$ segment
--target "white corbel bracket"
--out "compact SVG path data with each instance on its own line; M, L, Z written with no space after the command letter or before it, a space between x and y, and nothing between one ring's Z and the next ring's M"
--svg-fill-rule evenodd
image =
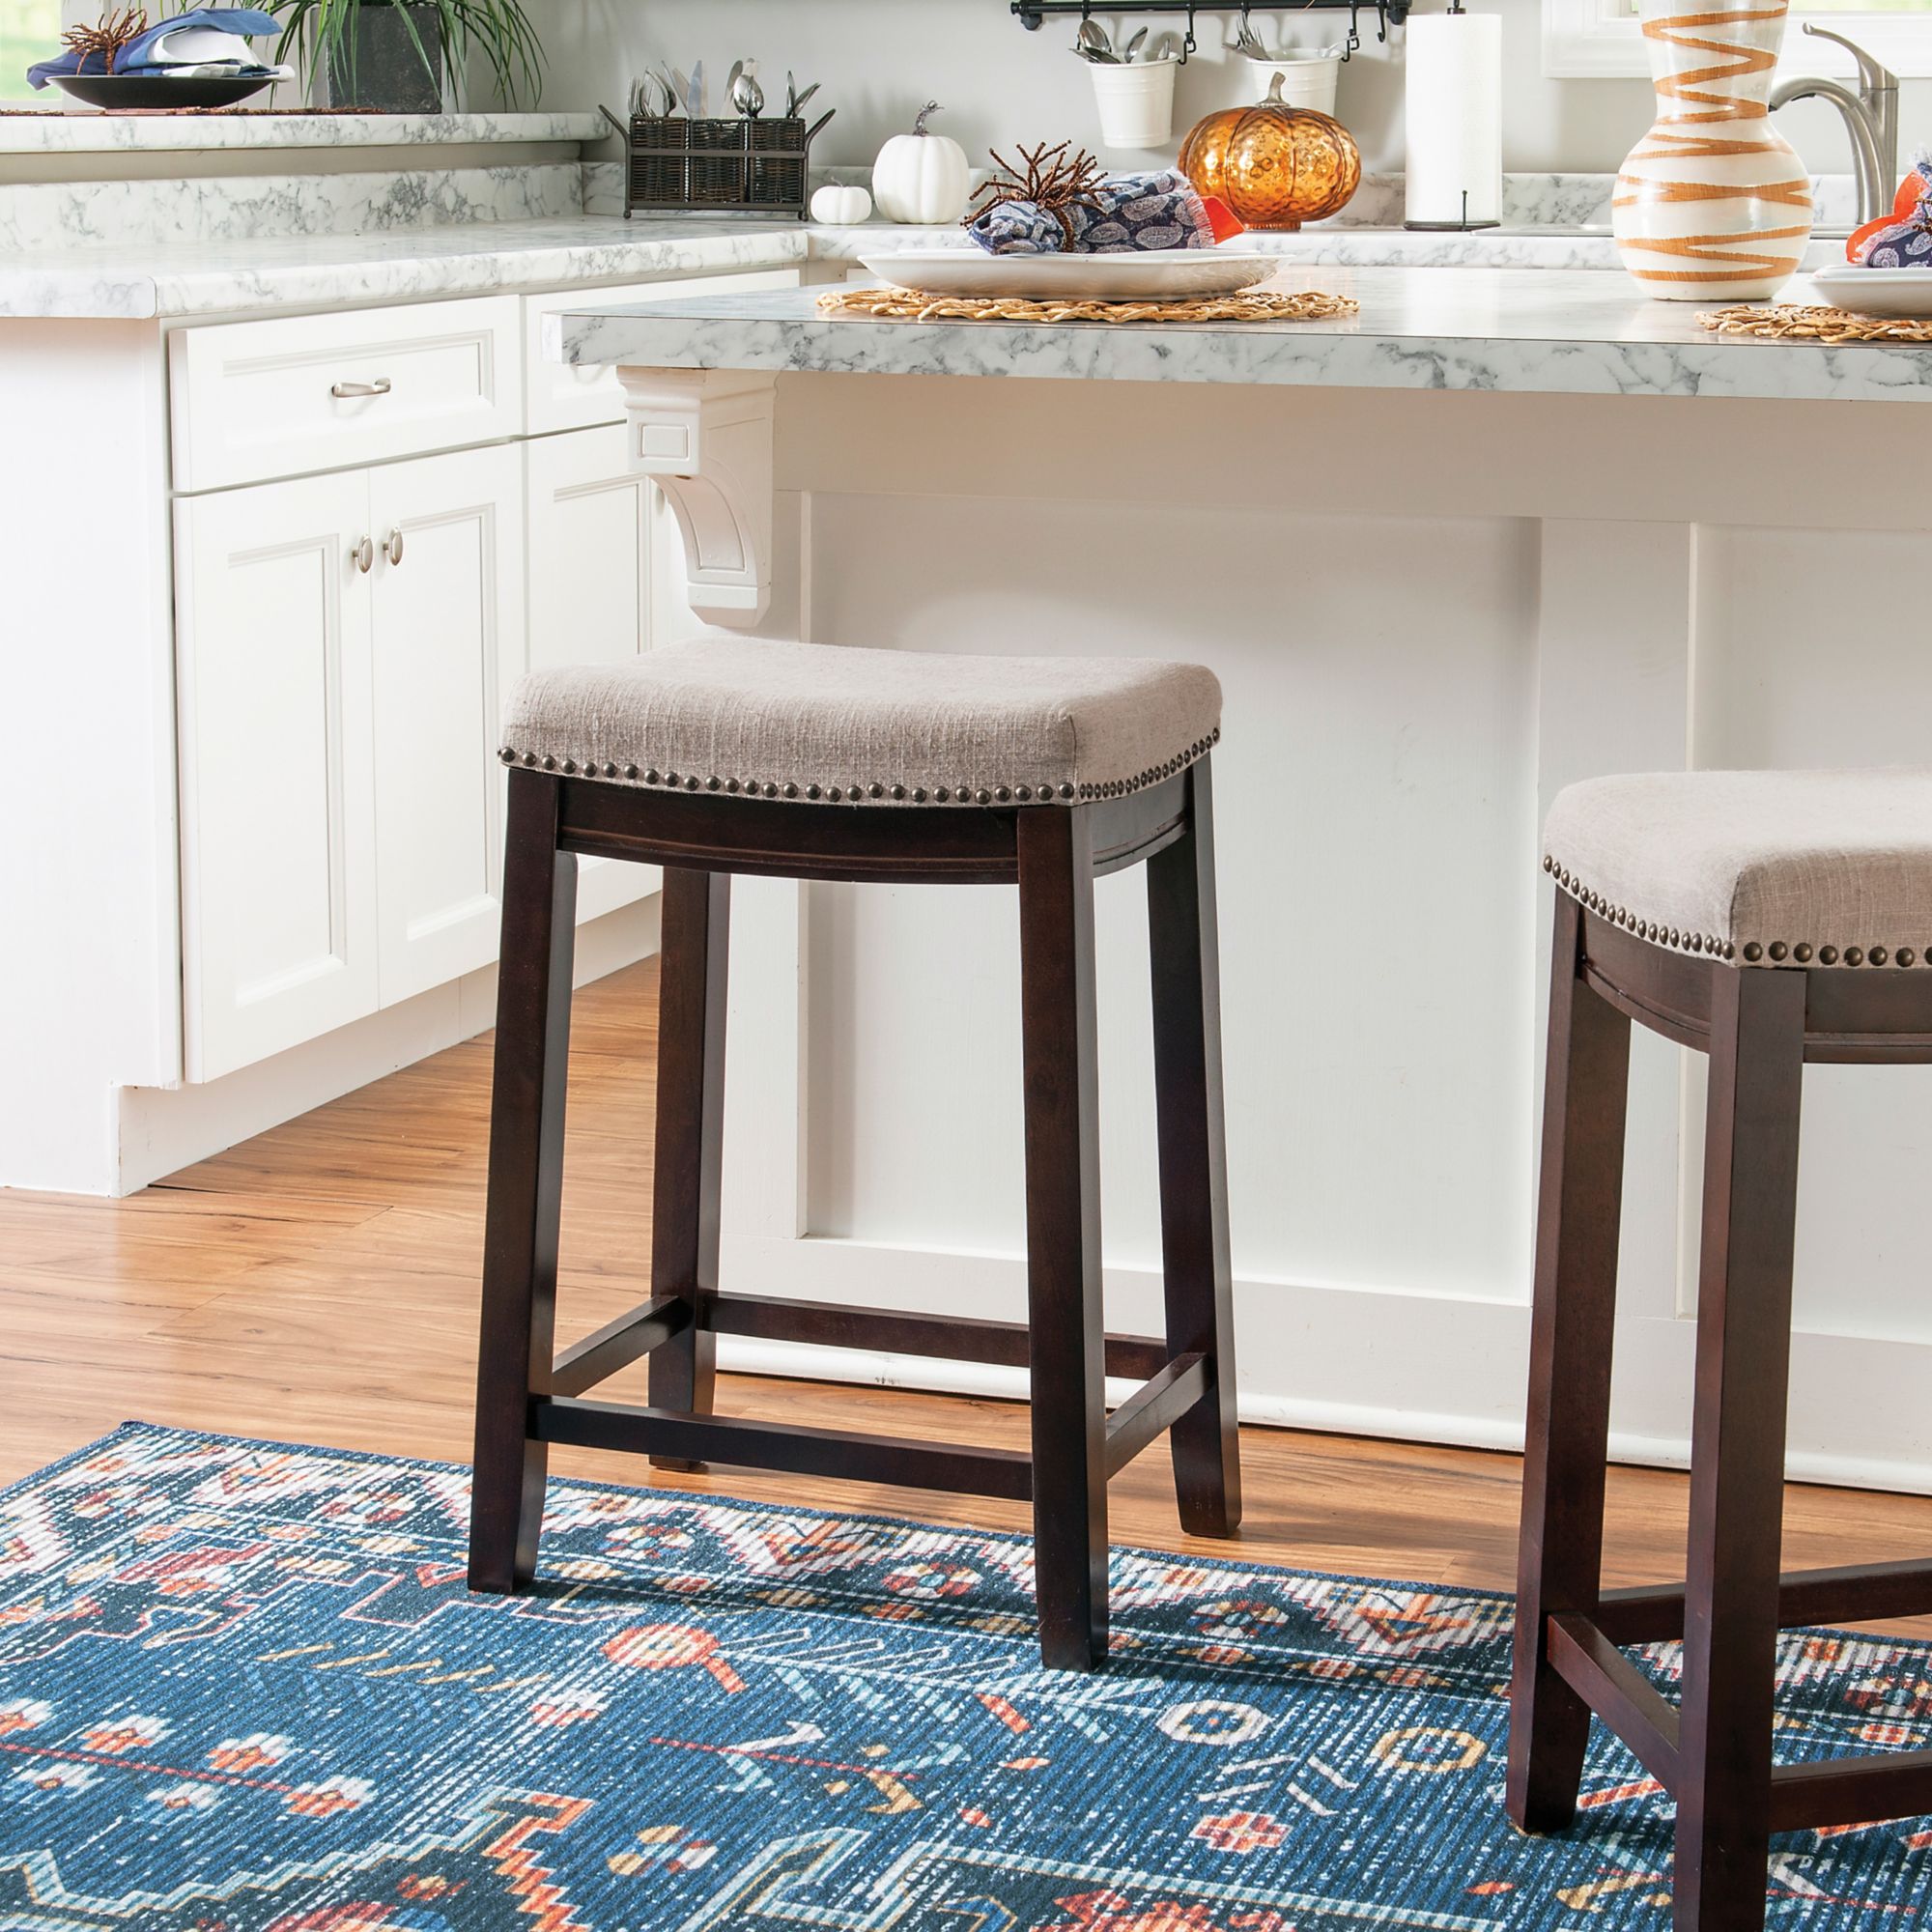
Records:
M657 480L673 508L685 548L691 608L714 625L754 626L766 611L771 594L773 509L773 425L776 378L773 374L620 366L618 373L625 392L631 466Z

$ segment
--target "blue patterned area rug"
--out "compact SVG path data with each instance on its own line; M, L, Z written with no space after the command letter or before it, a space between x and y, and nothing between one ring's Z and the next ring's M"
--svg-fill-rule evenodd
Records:
M467 1474L456 1467L128 1427L0 1496L0 1929L39 1932L1349 1932L1406 1926L1452 1932L1617 1932L1668 1926L1669 1809L1632 1760L1598 1737L1579 1831L1557 1840L1520 1839L1501 1813L1509 1600L1494 1595L1118 1552L1111 1667L1085 1679L1037 1668L1023 1539L638 1490L554 1484L540 1591L524 1599L471 1599L463 1582ZM1932 1743L1932 1657L1925 1646L1801 1634L1787 1641L1785 1754ZM1784 1838L1768 1876L1774 1928L1922 1924L1932 1834L1910 1824Z

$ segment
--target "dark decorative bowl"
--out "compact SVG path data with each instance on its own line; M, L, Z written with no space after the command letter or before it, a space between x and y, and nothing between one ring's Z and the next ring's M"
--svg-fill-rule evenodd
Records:
M53 76L57 85L73 98L89 105L108 110L212 109L234 105L272 83L260 76L225 75L175 77L143 73L139 74L84 74Z

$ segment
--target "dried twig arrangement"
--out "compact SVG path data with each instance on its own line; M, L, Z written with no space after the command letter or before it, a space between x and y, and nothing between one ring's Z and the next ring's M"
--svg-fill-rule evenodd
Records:
M1059 221L1069 249L1075 238L1070 212L1076 208L1098 210L1096 191L1104 178L1099 163L1083 149L1069 154L1070 142L1064 141L1049 149L1043 142L1032 150L1017 148L1018 164L992 150L989 156L1000 172L978 188L967 217L968 223L1000 206L1020 201L1035 204Z
M98 54L103 57L105 71L111 75L115 71L117 58L121 51L148 30L149 22L145 10L129 6L117 13L105 13L96 26L75 26L62 35L63 44L79 56L83 67L88 57Z

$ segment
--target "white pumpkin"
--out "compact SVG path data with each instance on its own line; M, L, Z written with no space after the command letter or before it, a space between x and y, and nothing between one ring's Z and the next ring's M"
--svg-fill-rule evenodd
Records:
M810 204L811 219L822 224L847 226L863 223L870 216L873 205L871 196L864 186L828 184L814 191Z
M940 106L930 101L919 114L912 133L892 137L878 155L873 171L873 194L879 213L891 221L923 225L955 223L963 216L969 201L969 168L966 153L956 141L929 132L925 122Z

